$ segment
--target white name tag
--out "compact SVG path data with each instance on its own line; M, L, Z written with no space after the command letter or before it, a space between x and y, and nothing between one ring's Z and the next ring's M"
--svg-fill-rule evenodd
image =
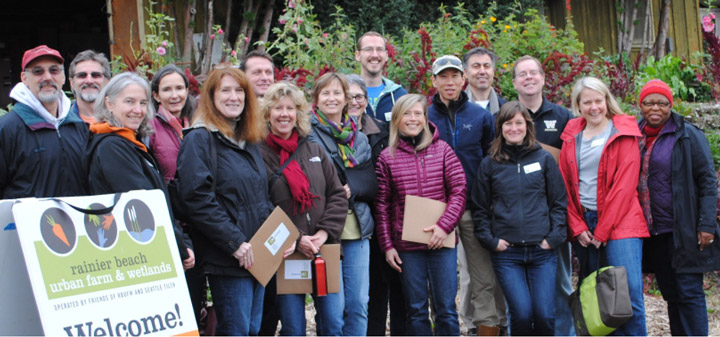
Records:
M605 143L605 139L603 138L599 138L601 139L597 139L593 141L592 140L590 147L594 147L601 146Z
M523 167L525 174L534 173L532 172L540 171L541 169L539 162L537 162L530 164L526 165Z
M392 112L387 112L383 115L385 115L385 118L387 122L391 122Z

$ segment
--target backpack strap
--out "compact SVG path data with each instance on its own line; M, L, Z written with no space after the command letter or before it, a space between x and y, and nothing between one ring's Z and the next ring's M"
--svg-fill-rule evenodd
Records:
M283 170L287 167L294 158L296 153L297 153L297 150L291 154L283 165L281 165L279 169L275 172L273 174L269 182L269 188L273 188L272 187L277 180L278 179L279 179L281 175Z

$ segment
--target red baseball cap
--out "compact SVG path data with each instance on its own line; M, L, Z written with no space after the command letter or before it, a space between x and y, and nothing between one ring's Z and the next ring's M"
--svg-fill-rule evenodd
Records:
M58 51L49 47L45 45L41 45L32 49L25 51L22 61L22 70L24 71L28 64L37 58L43 56L51 56L56 58L61 62L59 63L64 63L64 59Z

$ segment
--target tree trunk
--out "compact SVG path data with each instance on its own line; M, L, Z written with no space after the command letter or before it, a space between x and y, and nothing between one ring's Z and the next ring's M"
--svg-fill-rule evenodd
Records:
M180 34L178 21L176 20L174 25L173 23L174 37L175 53L176 57L180 57L181 53ZM171 15L173 18L177 18L177 12L175 2L169 4L170 8Z
M194 6L196 5L195 0L187 0L186 5L184 27L184 43L183 47L182 58L183 62L192 63L193 31L191 24L194 20L196 11Z
M223 38L224 43L227 44L229 40L232 14L232 6L233 2L232 0L228 0L227 8L226 13L226 20L225 25L226 26L222 27L224 31Z
M645 18L643 32L644 32L643 37L641 48L640 47L638 58L640 59L639 62L641 63L645 62L646 57L648 50L648 45L647 47L648 42L652 37L652 27L654 26L652 23L652 0L647 0L646 3L645 14Z
M205 35L205 46L204 50L203 61L202 74L206 74L209 73L211 64L212 56L212 50L214 39L210 39L210 35L212 34L214 18L213 7L214 0L208 0L207 3L206 24Z
M250 12L254 6L254 0L248 0L244 2L243 14L243 18L235 45L233 49L239 52L238 58L241 54L245 54L241 51L245 49L245 42L244 38L246 37L250 38L247 33L248 33L248 28L250 24L250 20L248 12ZM242 50L239 49L242 48Z
M634 2L630 4L631 0L626 2L627 3L632 6L632 11L631 11L628 23L629 29L628 27L628 32L626 37L625 44L623 52L629 55L632 49L634 39L635 29L635 21L637 17L637 7ZM652 0L647 0L650 1Z
M264 42L259 44L256 50L265 51L265 46L268 40L270 31L271 31L272 18L274 10L274 1L268 1L263 21L263 32L260 37L259 41Z
M252 15L250 20L248 29L247 34L248 42L243 44L242 53L243 55L246 54L252 41L252 37L254 32L254 29L257 23L255 20L260 9L261 2L259 1L257 2L256 2L252 9Z
M658 33L654 44L653 49L651 54L655 56L656 59L659 59L665 56L666 50L666 46L667 34L669 27L670 5L670 0L663 0L661 9L660 14L660 18L658 28Z

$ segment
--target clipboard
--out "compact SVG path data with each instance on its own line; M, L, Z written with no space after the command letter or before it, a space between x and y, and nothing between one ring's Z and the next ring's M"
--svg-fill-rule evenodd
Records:
M299 232L293 223L287 215L280 207L277 206L249 242L253 249L254 264L247 270L265 287L275 273L283 260L283 252L289 248L296 241L299 236Z
M276 275L277 287L277 294L307 294L313 292L312 275L306 277L291 279L286 278L286 267L289 263L305 261L310 265L312 261L300 252L297 251L284 259L280 265ZM340 260L341 244L325 244L320 247L320 252L323 258L326 262L326 268L328 287L328 293L338 293L340 290Z
M402 236L402 240L426 244L428 244L433 232L424 232L422 229L435 225L440 218L444 213L447 205L443 202L432 199L410 195L406 195ZM456 237L454 229L447 237L443 245L444 247L451 248L455 248Z

